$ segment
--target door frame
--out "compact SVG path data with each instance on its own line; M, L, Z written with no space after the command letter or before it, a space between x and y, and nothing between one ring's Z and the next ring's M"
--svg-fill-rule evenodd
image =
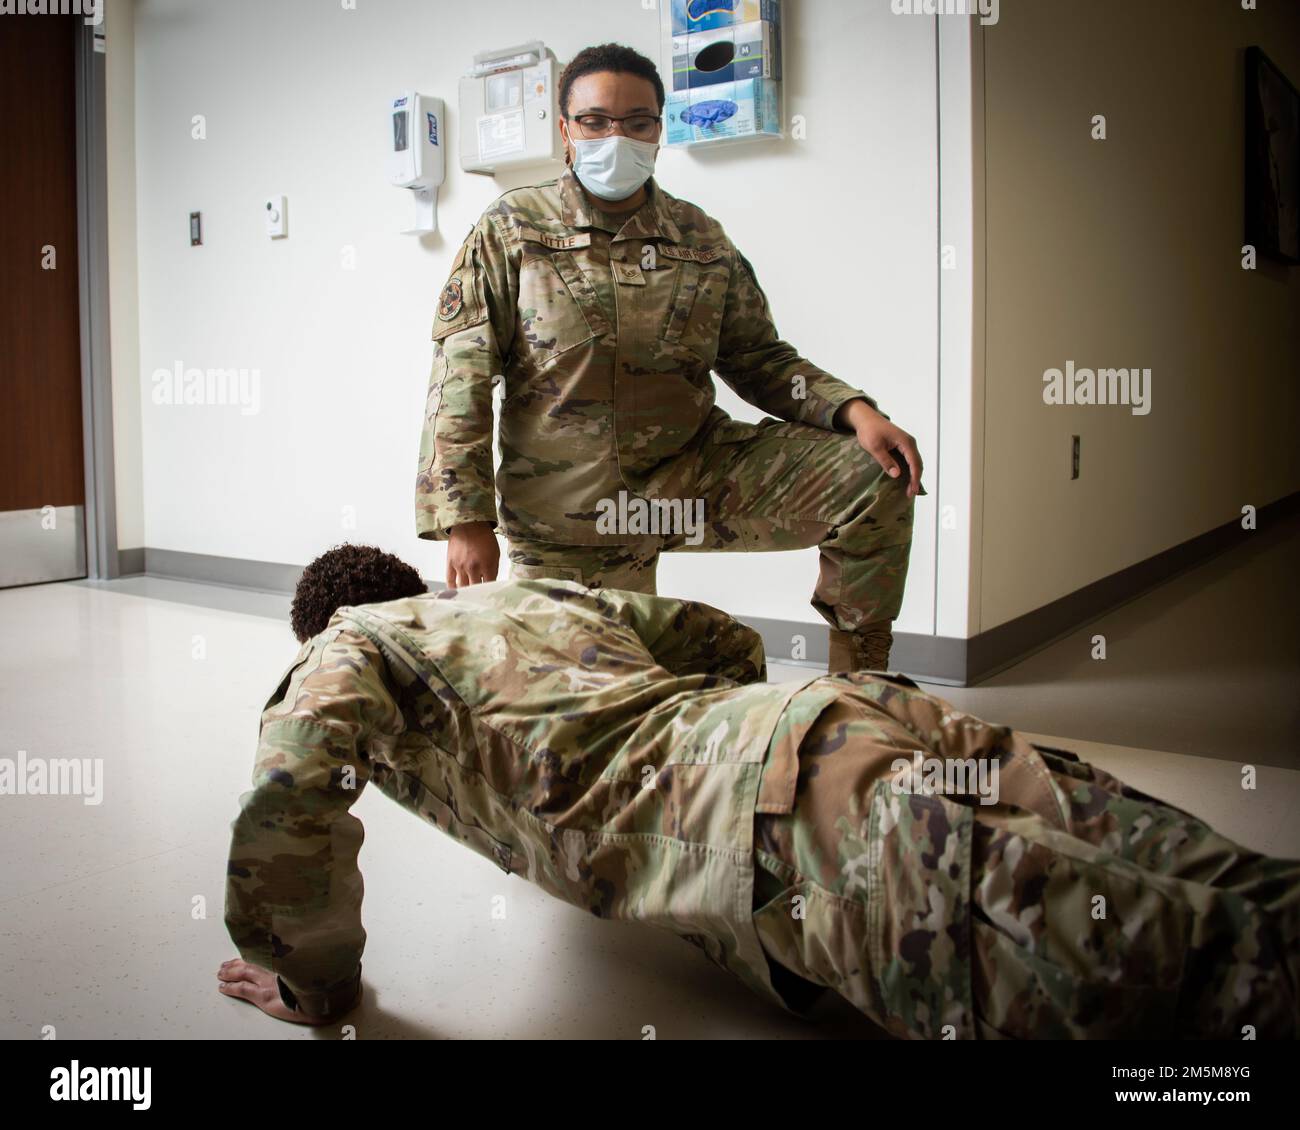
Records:
M76 119L79 302L84 475L85 479L85 532L87 578L110 579L120 576L116 518L109 306L106 110L105 23L80 24L76 39Z

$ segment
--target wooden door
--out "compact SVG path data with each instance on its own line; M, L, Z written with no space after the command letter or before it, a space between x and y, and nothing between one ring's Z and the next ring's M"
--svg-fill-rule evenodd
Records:
M86 566L78 262L75 53L80 22L76 16L12 15L0 17L0 260L0 587L85 576Z

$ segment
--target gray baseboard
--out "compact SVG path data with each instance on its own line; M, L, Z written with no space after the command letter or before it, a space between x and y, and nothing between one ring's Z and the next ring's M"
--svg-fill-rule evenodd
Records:
M305 566L231 558L146 547L141 551L145 557L142 572L150 576L214 584L274 593L292 593Z
M137 548L123 549L118 549L118 577L139 575L145 573L145 550L142 546Z
M891 667L928 683L957 686L975 685L1165 581L1244 541L1250 534L1235 520L1097 581L1029 613L969 639L896 632ZM291 594L304 567L147 548L119 550L119 568L122 575L141 574L268 593ZM770 661L824 670L829 660L827 631L823 625L765 618L746 618L746 622L762 635ZM1300 493L1294 493L1258 509L1258 526L1275 523L1300 511ZM431 591L442 590L444 583L426 581ZM798 641L800 654L794 659L793 650Z

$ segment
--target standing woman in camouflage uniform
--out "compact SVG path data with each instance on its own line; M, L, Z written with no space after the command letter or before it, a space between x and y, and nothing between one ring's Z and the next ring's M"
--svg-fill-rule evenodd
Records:
M651 176L662 130L664 87L652 62L629 48L608 44L580 51L559 78L567 171L554 181L505 193L485 212L462 245L440 297L433 332L436 348L423 431L416 493L417 531L424 538L449 541L446 583L453 587L496 579L500 559L494 527L507 537L514 578L567 578L587 585L651 593L660 551L769 551L819 546L822 563L811 603L831 626L831 671L887 667L893 622L901 606L922 464L914 439L878 410L875 399L816 367L779 337L752 267L711 216L661 190ZM745 400L775 417L756 425L733 420L715 404L713 371ZM501 463L494 480L492 388L503 383L500 416Z

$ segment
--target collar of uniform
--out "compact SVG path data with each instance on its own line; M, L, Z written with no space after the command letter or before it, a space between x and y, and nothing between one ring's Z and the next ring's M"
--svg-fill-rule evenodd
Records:
M681 237L680 231L670 213L667 198L651 176L646 185L649 200L629 217L617 234L616 239L648 238L658 235L674 243L679 242ZM559 179L559 185L563 223L571 229L599 226L595 223L590 206L572 168L567 168Z
M652 177L646 182L648 201L631 216L618 234L617 239L642 239L660 236L673 243L680 242L681 233L672 217L666 195Z
M560 177L558 182L560 195L562 223L571 230L595 226L589 205L574 172L570 166Z

